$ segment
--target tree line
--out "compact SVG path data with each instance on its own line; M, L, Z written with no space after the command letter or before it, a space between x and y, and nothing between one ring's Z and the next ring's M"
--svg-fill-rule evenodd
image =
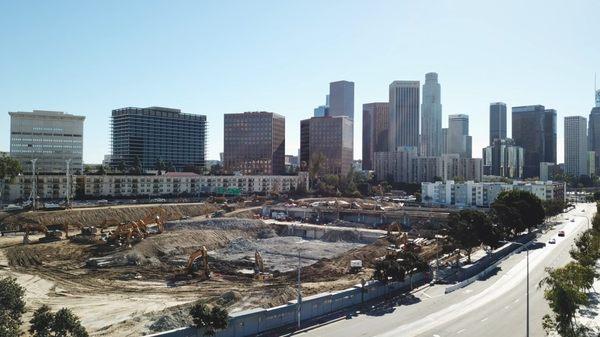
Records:
M547 333L556 332L563 337L586 337L597 336L600 332L577 321L576 317L578 312L591 304L589 294L595 281L599 276L597 265L600 255L600 203L596 205L597 211L591 222L592 226L587 230L577 237L569 254L573 260L563 267L546 269L547 275L538 285L544 289L544 296L553 312L544 316L542 323L544 329Z

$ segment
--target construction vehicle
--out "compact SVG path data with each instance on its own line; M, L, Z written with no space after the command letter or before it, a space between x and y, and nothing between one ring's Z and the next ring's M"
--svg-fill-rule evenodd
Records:
M387 232L387 236L388 240L391 244L397 248L401 249L403 251L408 251L418 253L421 251L421 246L415 243L413 239L408 239L408 233L402 232L398 223L393 221L388 227Z
M271 279L272 278L272 274L268 272L265 271L264 262L262 256L258 250L257 251L256 249L255 254L254 275L256 279L261 280Z
M23 241L24 244L28 244L31 243L29 236L34 232L40 232L45 234L45 236L39 239L39 242L47 242L58 241L62 239L63 232L59 230L49 230L46 226L38 224L30 224L22 227L24 232Z
M196 263L197 259L202 259L202 266L201 266L205 278L210 278L210 270L208 262L208 252L205 246L203 246L191 254L188 259L185 270L186 270L187 274L194 274L198 267Z
M362 270L363 266L362 260L351 260L350 263L349 273L355 274L360 272Z
M131 248L132 240L139 241L143 240L147 235L140 227L138 223L132 221L128 223L118 225L116 229L108 236L107 241L109 243L115 243L120 245L124 244Z

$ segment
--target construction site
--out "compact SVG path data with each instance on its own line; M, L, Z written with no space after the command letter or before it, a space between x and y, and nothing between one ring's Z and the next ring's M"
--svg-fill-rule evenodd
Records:
M322 292L345 289L372 277L374 262L387 254L391 246L397 249L411 249L429 262L437 256L450 256L451 248L436 241L434 235L448 215L446 211L412 208L393 202L374 204L372 200L352 199L324 199L248 205L243 202L125 206L64 210L52 212L29 212L0 215L3 235L0 239L0 277L14 276L25 289L29 315L39 305L46 304L54 309L68 307L76 313L92 336L137 336L190 325L189 306L198 300L227 307L230 313L253 308L268 308L286 303L297 296L297 271L301 270L302 292L305 297Z

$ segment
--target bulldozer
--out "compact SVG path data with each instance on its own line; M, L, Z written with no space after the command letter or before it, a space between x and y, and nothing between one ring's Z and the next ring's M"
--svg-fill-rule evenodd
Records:
M194 274L196 270L196 262L198 259L202 259L202 263L203 275L206 279L210 278L210 270L208 262L208 252L205 246L202 246L201 248L192 253L189 257L186 265L185 270L188 275Z

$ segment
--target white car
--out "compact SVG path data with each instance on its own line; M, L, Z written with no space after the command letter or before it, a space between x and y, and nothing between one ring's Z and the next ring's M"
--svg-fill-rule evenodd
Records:
M555 244L556 242L555 238L551 238L548 242L550 244Z

